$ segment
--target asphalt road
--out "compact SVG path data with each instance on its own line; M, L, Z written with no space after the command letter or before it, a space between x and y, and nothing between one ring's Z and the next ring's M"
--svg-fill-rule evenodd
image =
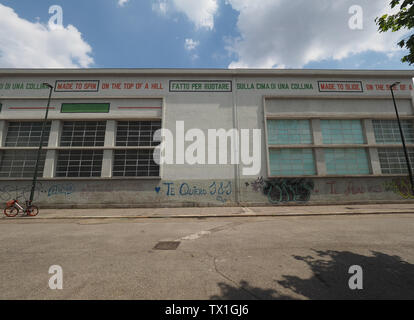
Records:
M236 218L189 219L85 220L0 220L0 299L397 299L414 299L414 214L391 215ZM363 290L350 290L348 283L350 277L349 268L354 265L362 266L363 273ZM49 268L53 265L59 265L63 271L63 290L53 290L49 288ZM180 241L176 250L157 250L153 248L161 241Z

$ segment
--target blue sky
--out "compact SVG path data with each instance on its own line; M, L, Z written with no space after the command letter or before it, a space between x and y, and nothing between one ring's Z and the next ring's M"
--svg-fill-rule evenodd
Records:
M337 0L330 3L325 0L265 0L261 1L239 0L129 0L121 5L118 0L64 0L42 1L24 0L14 1L0 0L0 29L5 30L0 37L0 67L66 67L127 68L290 68L375 69L413 69L407 64L400 63L401 57L406 53L395 45L404 33L378 34L373 19L387 9L388 0ZM61 30L53 30L47 23L53 15L48 13L51 5L60 5L63 11L63 25ZM348 21L354 17L363 19L363 29L350 29ZM360 17L350 12L350 8L356 4L364 11Z

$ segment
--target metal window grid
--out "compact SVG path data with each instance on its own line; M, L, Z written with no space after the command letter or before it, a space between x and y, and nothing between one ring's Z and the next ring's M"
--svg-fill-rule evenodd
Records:
M402 143L401 137L397 120L372 120L376 142L380 144L398 144ZM414 143L414 125L412 120L401 120L401 124L406 142L409 143Z
M159 176L159 165L154 162L152 149L143 149L139 150L114 150L113 176L120 177L132 177Z
M62 129L62 133L60 142L60 146L67 147L95 147L104 146L106 126L106 121L71 121L73 122L64 121Z
M117 123L116 146L128 146L149 147L156 146L160 143L152 140L155 132L155 131L161 128L161 121L123 121Z
M5 178L29 178L33 177L36 163L37 155L37 150L6 150L1 152L0 153L0 177ZM39 162L38 172L37 176L40 177L43 175L43 171L45 162L46 155L46 151L42 151L40 155Z
M406 174L408 173L404 151L402 148L379 148L378 151L379 158L382 174ZM413 164L414 166L414 149L408 149L408 154L410 159L411 165L414 169Z
M56 170L56 177L101 177L102 166L103 156L103 150L59 150L58 155Z
M44 122L8 122L6 139L5 142L5 147L37 147L40 145L40 141L43 123ZM44 131L43 142L42 146L47 146L49 138L51 127L51 122L46 122Z

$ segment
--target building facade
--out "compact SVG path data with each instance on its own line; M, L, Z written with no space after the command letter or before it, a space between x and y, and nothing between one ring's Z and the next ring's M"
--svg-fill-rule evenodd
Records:
M226 206L237 205L276 205L402 202L413 200L390 88L391 83L400 82L394 89L411 160L414 164L413 71L262 70L89 69L85 70L22 70L0 69L0 199L4 202L16 197L28 200L40 140L49 92L48 83L54 87L47 121L44 127L44 140L34 201L41 207Z

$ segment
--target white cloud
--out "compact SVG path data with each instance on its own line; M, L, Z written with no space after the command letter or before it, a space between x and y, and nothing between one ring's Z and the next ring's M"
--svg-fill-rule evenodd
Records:
M196 41L192 39L185 39L185 49L189 51L194 50L196 49L199 44L199 41Z
M0 4L0 67L13 68L84 68L89 66L94 63L93 59L90 55L92 51L91 46L82 39L82 35L74 26L70 25L66 27L51 29L39 22L33 23L19 17L12 8Z
M118 0L118 4L121 8L122 7L130 0Z
M190 21L191 21L195 24L196 28L205 28L211 30L214 28L214 17L217 12L218 8L218 0L157 0L153 5L153 10L163 14L167 14L167 11L173 10L184 13Z
M157 2L152 4L152 9L162 15L166 15L168 10L168 3L164 0L158 0Z
M241 0L226 0L239 14L237 25L241 37L232 40L226 49L238 58L230 64L229 68L266 68L279 67L300 68L312 61L319 61L325 59L342 59L352 55L370 50L391 54L399 50L396 44L402 33L378 33L376 25L374 21L375 17L382 15L389 6L389 0L337 0L333 1L319 0L297 0L293 1L285 0L263 0L259 1ZM352 16L349 12L349 8L357 3L363 8L363 30L350 30L348 22Z

